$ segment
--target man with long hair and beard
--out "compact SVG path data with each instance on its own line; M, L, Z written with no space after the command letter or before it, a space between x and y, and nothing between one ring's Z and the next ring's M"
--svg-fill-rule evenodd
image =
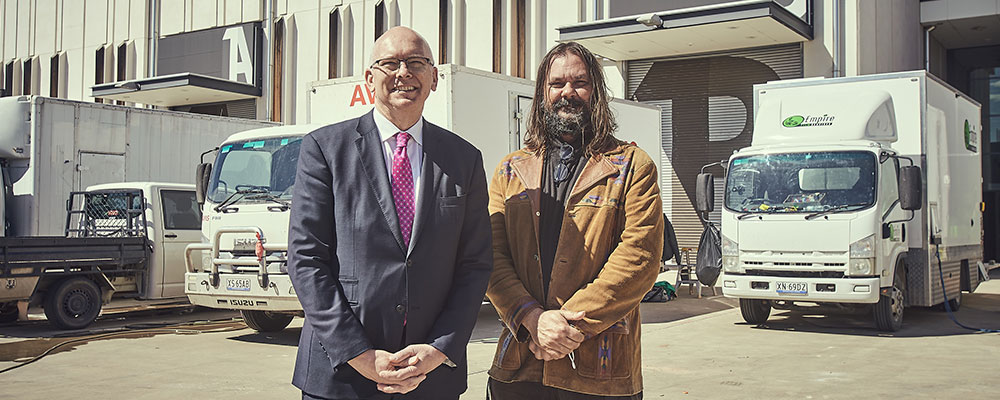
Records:
M489 207L493 232L494 268L487 293L504 323L487 388L493 399L638 399L642 398L639 303L656 279L662 247L663 219L657 179L657 166L645 152L612 136L617 127L609 105L609 96L600 63L592 53L578 43L557 44L544 58L538 68L536 89L524 148L506 156L496 169L490 187Z

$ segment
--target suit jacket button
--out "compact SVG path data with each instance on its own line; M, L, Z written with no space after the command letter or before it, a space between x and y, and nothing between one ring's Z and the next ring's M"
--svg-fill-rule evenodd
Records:
M413 263L411 259L407 259L406 261L406 265L407 267L411 267Z
M400 304L396 306L396 311L400 313L404 313L405 311L405 306L401 304Z

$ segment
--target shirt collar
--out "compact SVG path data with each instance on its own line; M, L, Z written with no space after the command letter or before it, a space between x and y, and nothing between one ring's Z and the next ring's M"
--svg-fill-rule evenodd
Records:
M423 119L422 117L411 127L407 129L401 130L397 127L376 109L373 113L374 115L374 121L382 142L385 142L391 140L395 140L394 135L401 131L407 132L410 137L417 145L422 146L422 137Z

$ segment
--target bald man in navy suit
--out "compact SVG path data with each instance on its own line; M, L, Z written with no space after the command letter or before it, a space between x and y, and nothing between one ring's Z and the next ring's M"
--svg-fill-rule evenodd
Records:
M375 43L371 65L365 73L366 84L375 94L375 109L361 117L324 127L309 134L302 141L289 227L289 273L307 318L300 339L293 380L305 399L455 399L467 389L466 349L492 269L491 229L487 209L487 185L480 151L458 136L421 118L424 103L438 83L430 47L416 32L402 26L387 30Z

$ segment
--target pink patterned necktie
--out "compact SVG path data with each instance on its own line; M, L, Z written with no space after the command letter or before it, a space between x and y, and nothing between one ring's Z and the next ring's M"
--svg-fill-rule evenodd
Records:
M414 216L414 188L412 171L410 162L407 155L406 148L407 143L410 137L407 132L400 132L396 134L396 148L393 156L392 169L392 194L404 243L408 248L409 244Z

